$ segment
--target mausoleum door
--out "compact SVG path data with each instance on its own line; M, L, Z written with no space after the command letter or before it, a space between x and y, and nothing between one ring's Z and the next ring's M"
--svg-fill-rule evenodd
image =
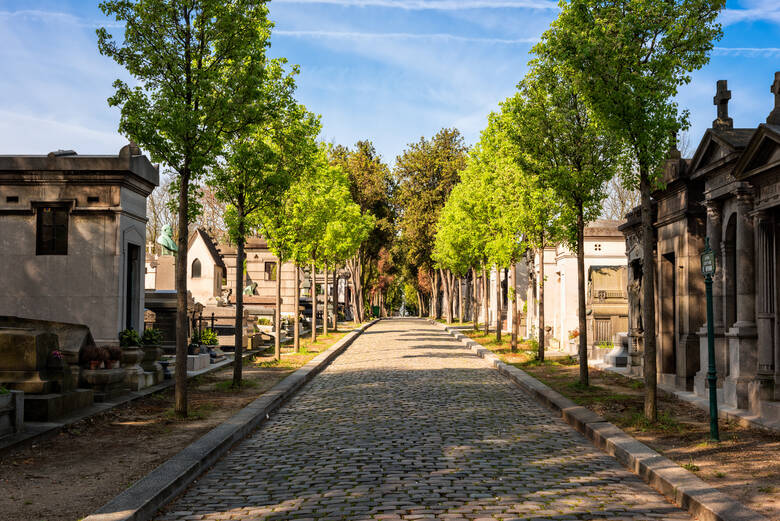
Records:
M659 367L660 372L666 374L676 374L676 362L677 340L679 331L678 320L677 278L674 253L669 253L661 256L660 270L661 296L661 320L660 327L661 339Z
M125 317L125 328L130 329L134 329L140 332L139 316L140 296L140 286L139 282L140 266L140 246L128 243L126 260L127 264L126 268Z

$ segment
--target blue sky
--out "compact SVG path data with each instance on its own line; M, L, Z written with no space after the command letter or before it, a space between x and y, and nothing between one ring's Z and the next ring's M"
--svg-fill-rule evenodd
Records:
M556 3L548 0L273 0L269 7L276 26L270 52L301 66L297 98L311 110L323 115L323 139L349 145L360 139L371 139L385 159L391 163L406 145L443 127L459 127L470 144L476 141L490 111L511 94L526 70L529 50L556 15ZM113 62L97 53L94 28L107 22L94 1L0 0L0 154L43 154L59 148L72 148L81 153L115 153L127 141L117 133L118 111L107 106L112 80L125 74ZM753 127L765 120L774 100L769 90L774 71L780 70L780 0L729 0L723 16L724 35L706 68L694 73L692 83L681 90L678 102L691 113L690 140L694 146L716 115L712 100L717 79L727 79L732 93L730 112L736 127Z

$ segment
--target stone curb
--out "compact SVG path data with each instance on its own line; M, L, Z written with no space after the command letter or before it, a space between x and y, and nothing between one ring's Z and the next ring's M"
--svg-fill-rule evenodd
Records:
M748 508L719 491L696 476L630 436L595 413L558 393L520 369L502 362L496 355L459 331L438 322L429 320L466 345L479 356L489 362L492 366L549 408L560 414L564 420L587 438L597 447L617 459L620 463L643 479L648 484L701 521L770 521L766 517Z
M355 329L337 342L327 350L321 353L241 410L169 459L82 521L145 521L151 519L158 510L178 495L232 448L266 420L270 415L347 348L368 328L379 321L374 320Z

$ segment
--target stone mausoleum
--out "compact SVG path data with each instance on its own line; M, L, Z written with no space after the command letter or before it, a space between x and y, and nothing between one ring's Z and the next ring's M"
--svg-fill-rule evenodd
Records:
M684 159L677 150L672 150L664 171L665 188L652 194L656 203L654 225L655 239L657 358L660 381L678 389L706 396L707 353L705 291L699 258L707 237L716 257L716 271L713 278L715 345L720 400L730 406L748 410L769 420L780 421L780 262L780 79L778 71L771 86L775 104L765 121L756 128L735 128L727 107L731 96L725 80L718 81L714 103L717 107L717 117L704 135L692 158ZM629 251L629 288L634 372L640 372L642 338L646 333L641 326L641 265L639 209L631 213L623 227Z
M118 332L127 328L143 330L144 260L146 236L146 199L159 181L159 172L133 143L121 148L118 155L79 155L72 151L59 151L40 156L0 156L0 271L3 275L3 290L0 294L0 315L86 325L98 345L118 344Z

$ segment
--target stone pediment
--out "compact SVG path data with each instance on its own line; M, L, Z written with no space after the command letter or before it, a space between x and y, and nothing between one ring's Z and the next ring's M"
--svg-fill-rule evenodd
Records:
M734 173L735 179L744 180L760 174L772 171L780 171L780 126L768 124L761 124L750 141L745 151L735 167Z
M692 159L689 171L692 177L696 177L725 164L737 158L737 154L746 146L754 132L754 129L730 129L722 130L708 129L701 141Z

